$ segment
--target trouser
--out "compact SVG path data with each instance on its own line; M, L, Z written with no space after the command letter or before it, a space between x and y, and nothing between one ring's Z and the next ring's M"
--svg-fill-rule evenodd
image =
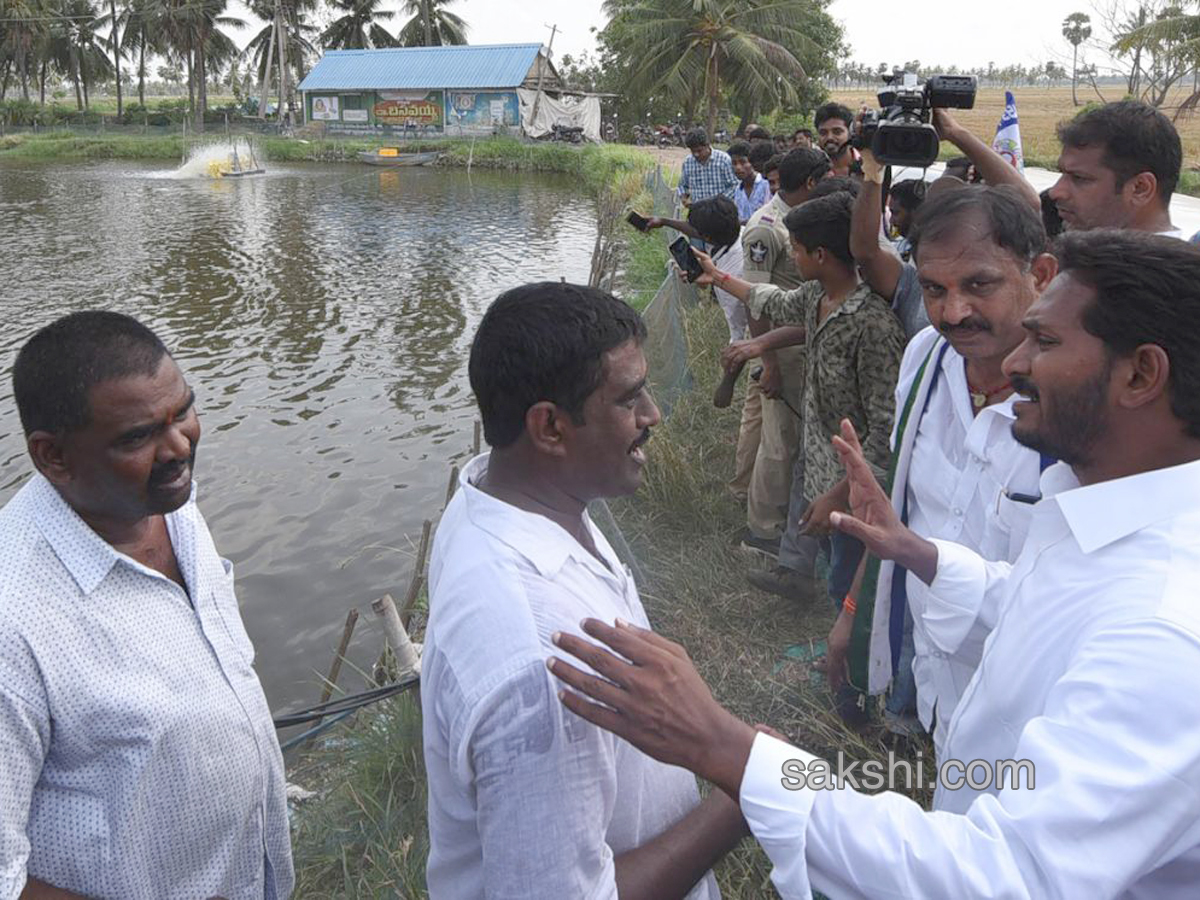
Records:
M788 400L763 398L761 435L748 493L747 508L747 522L750 532L758 538L773 539L781 537L786 528L792 469L800 443L801 421L796 413L800 411L804 382L804 351L802 347L788 347L776 352L782 383L782 396Z
M808 507L809 503L805 495L805 462L803 451L796 454L792 472L789 505L785 532L781 540L778 558L778 564L807 576L812 575L820 544L816 538L802 535L800 521Z
M829 560L828 594L836 610L840 611L844 598L850 591L857 569L865 551L864 545L858 540L842 532L834 531L828 536L821 539L821 545ZM908 667L911 673L911 656Z
M915 715L917 708L917 690L913 668L915 649L913 633L913 619L910 607L905 603L905 617L897 671L892 683L886 706L888 711L898 716ZM935 731L931 723L930 734Z
M751 360L746 365L747 379L747 388L741 416L735 459L735 467L734 476L727 485L735 496L743 500L747 498L761 436L763 403L764 398L756 380L748 378L748 373L758 366L758 360Z

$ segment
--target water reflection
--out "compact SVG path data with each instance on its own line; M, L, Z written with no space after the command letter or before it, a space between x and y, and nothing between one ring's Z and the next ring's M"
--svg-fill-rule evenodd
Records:
M131 164L44 165L0 164L0 360L0 504L12 496L29 472L8 376L16 350L35 328L70 310L104 306L137 316L163 335L197 390L204 430L198 465L202 506L222 551L235 562L246 625L259 651L259 668L274 708L315 699L316 672L327 668L347 609L386 591L402 595L411 565L406 535L419 536L421 520L440 508L451 458L468 448L474 416L464 368L471 332L487 303L504 288L535 279L586 280L594 234L594 211L566 180L481 173L296 166L244 181L179 181L160 178L162 167ZM366 617L352 647L353 662L366 667L382 641Z

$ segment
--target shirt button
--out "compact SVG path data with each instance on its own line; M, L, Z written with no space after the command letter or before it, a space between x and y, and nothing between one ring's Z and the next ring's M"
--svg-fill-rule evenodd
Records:
M962 518L963 514L963 510L957 507L953 509L953 513L957 518Z

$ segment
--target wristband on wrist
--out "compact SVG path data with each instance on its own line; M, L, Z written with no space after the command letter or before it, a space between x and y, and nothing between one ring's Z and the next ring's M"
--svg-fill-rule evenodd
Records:
M852 595L847 594L843 601L843 611L844 611L851 615L855 615L857 610L856 602Z
M715 274L715 279L722 284L727 283L732 277L729 273L719 270Z

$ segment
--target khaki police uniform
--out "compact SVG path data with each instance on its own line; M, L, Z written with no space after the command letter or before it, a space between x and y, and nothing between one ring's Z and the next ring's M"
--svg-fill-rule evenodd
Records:
M735 478L743 474L745 461L753 442L752 430L756 420L761 419L760 432L747 491L747 523L751 533L760 538L773 539L781 537L786 528L790 490L799 449L802 430L800 418L782 401L763 398L756 384L750 380L742 418L747 431L739 434L739 456ZM792 259L789 234L783 220L790 208L777 192L769 202L752 215L742 233L743 255L743 279L753 283L769 283L788 290L798 287L804 280ZM802 345L776 351L783 387L783 395L794 410L801 411L805 368L805 350ZM761 405L761 415L754 408Z

